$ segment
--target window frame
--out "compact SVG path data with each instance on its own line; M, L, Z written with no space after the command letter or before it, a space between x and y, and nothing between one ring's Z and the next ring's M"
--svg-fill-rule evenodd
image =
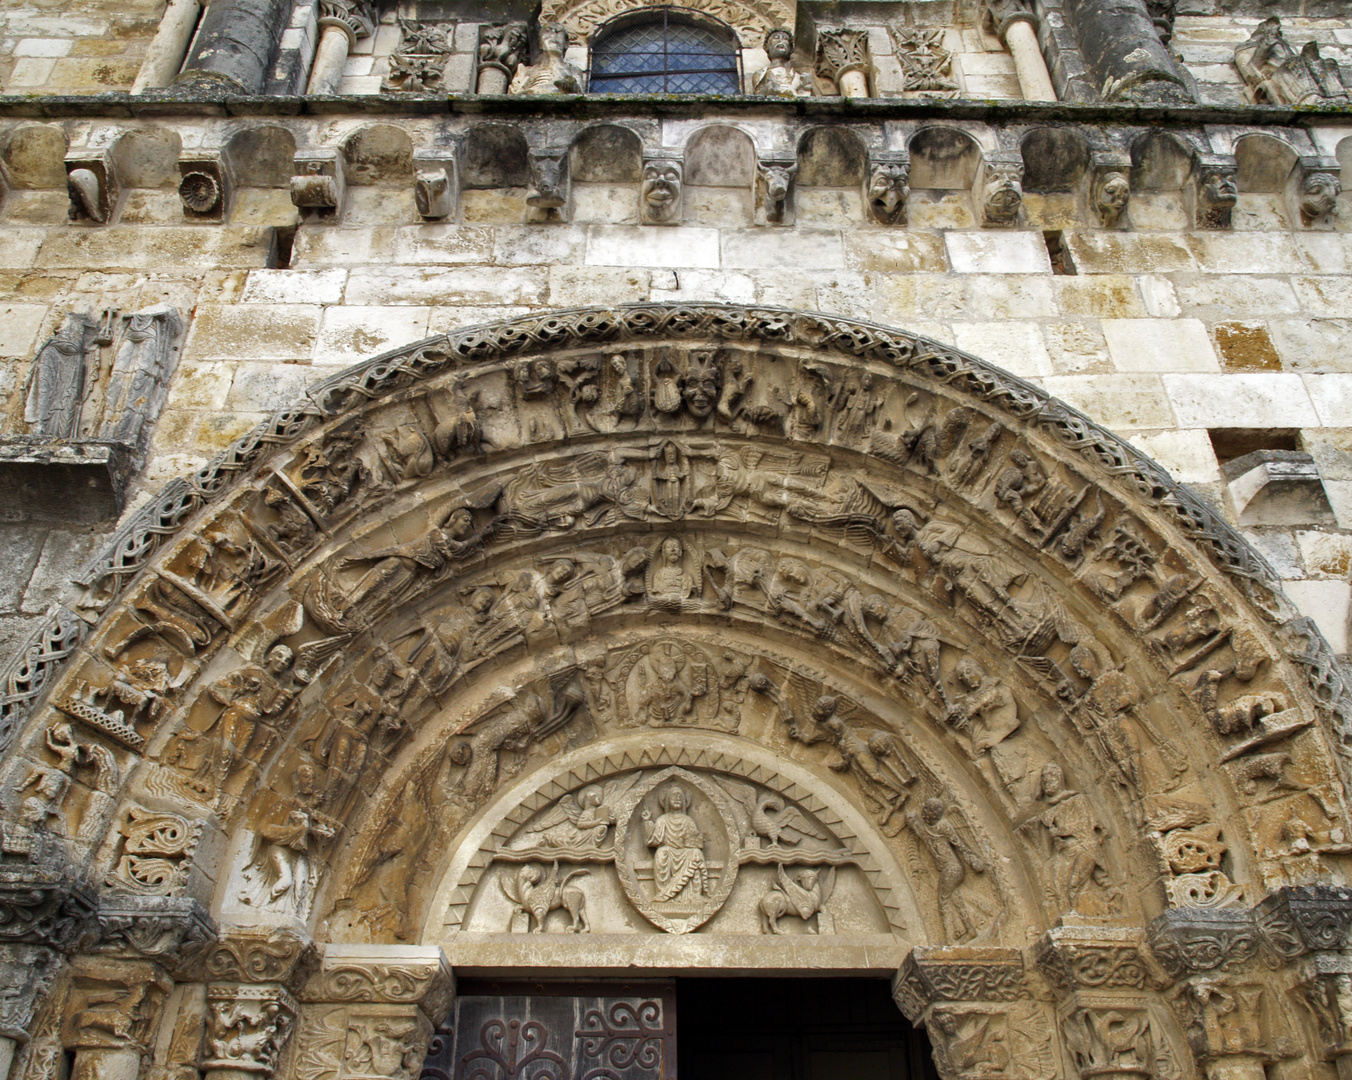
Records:
M596 28L588 38L587 55L587 93L613 94L618 97L632 97L653 94L696 97L705 94L712 96L745 96L745 89L741 40L735 28L719 19L701 11L677 5L651 5L618 14ZM711 29L726 35L732 49L732 70L726 71L735 77L737 89L733 94L725 95L708 92L694 92L686 93L662 90L658 91L631 92L597 89L594 76L596 46L610 36L624 31L628 26L655 18L660 12L665 30L674 18L682 22ZM602 83L623 78L640 78L646 76L634 74L602 75ZM663 78L682 73L668 69L661 73Z

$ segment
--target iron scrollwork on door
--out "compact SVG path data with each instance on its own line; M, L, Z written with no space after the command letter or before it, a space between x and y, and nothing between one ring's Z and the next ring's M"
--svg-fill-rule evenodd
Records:
M639 994L630 985L579 996L525 994L461 995L445 1025L434 1035L420 1080L676 1080L674 994L670 984L645 984Z

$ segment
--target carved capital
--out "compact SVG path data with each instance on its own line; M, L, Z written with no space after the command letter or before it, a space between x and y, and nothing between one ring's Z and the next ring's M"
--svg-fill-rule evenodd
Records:
M22 1042L29 1038L34 1015L42 999L49 993L60 964L60 955L53 949L40 946L20 945L0 945L0 979L7 990L0 997L0 1036Z
M272 1075L293 1028L298 1009L295 999L284 987L276 984L211 985L207 993L207 1023L199 1066L215 1080L251 1080Z
M972 1002L1008 1001L1029 997L1022 955L1018 950L995 948L952 947L912 950L893 979L893 997L902 1013L913 1023L919 1022L927 1009L939 1002L965 1001Z
M1049 1080L1060 1075L1052 1040L1053 1023L1048 1006L1032 1001L1019 1001L1006 1004L977 1003L936 1005L930 1009L924 1022L932 1046L935 1065L941 1080Z
M198 973L207 952L216 941L217 928L207 911L194 899L185 897L104 895L98 911L99 940L95 948L98 953L159 961L179 979L187 979Z
M328 27L336 27L346 32L349 38L349 49L359 40L371 36L375 30L374 13L366 0L320 0L318 26L322 29Z
M63 862L39 864L27 862L0 863L0 944L25 944L40 945L62 950L72 947L94 926L95 897L84 885L70 880ZM10 827L5 830L6 846L13 835ZM33 843L38 843L44 834L30 834Z
M309 938L281 928L259 928L223 927L220 938L207 955L205 969L210 979L223 981L280 983L289 990L295 990L307 981L319 965L320 959L318 950Z
M1320 1051L1325 1060L1336 1062L1352 1062L1352 957L1338 954L1321 953L1301 962L1300 979L1293 991L1293 995L1303 1008L1313 1027ZM1340 1075L1345 1070L1340 1065Z
M1062 1029L1065 1045L1082 1080L1109 1078L1116 1080L1143 1080L1156 1075L1156 1046L1158 1038L1148 1009L1127 1004L1112 1004L1076 1008L1062 1019Z
M1298 1043L1292 1038L1289 1018L1284 1015L1278 995L1270 986L1239 980L1205 977L1189 979L1174 995L1174 1003L1187 1035L1189 1046L1197 1060L1204 1065L1221 1059L1239 1057L1269 1062L1299 1053Z
M1345 948L1352 923L1352 889L1342 886L1326 885L1285 886L1262 901L1253 911L1265 945L1281 960L1291 960L1308 952L1335 951Z
M841 93L847 96L867 96L867 80L872 71L872 66L867 32L863 30L843 29L819 31L816 64L819 74L837 84Z
M300 993L301 1000L308 1003L344 1004L348 1003L414 1005L426 1014L433 1026L439 1025L449 1011L455 992L455 978L444 953L437 946L351 946L329 945L325 949L322 967L308 979Z
M1050 929L1035 946L1035 962L1053 985L1063 990L1143 989L1159 981L1144 944L1144 935L1141 930L1123 927L1063 926Z
M173 984L160 965L148 962L94 957L80 957L72 963L70 989L62 1023L62 1044L69 1050L113 1050L147 1052L152 1046L164 1000Z
M298 1080L417 1080L433 1034L433 1026L421 1009L412 1005L374 1005L306 1006L300 1034Z
M1259 950L1260 937L1251 911L1243 909L1171 909L1152 921L1148 930L1150 948L1164 970L1174 978L1236 967L1251 959Z

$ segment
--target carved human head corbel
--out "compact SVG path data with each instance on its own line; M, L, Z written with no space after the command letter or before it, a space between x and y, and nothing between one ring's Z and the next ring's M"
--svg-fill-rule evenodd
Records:
M1211 229L1227 229L1231 227L1233 210L1238 201L1237 168L1233 163L1205 163L1199 165L1196 178L1196 223L1199 227Z
M1299 211L1302 225L1308 228L1320 222L1328 221L1336 208L1338 197L1341 193L1341 185L1338 177L1329 172L1319 171L1306 174L1303 178L1299 200Z
M674 156L662 156L645 160L640 191L640 221L644 224L676 224L680 222L682 209L681 200L683 180L683 163Z
M1130 197L1130 184L1128 172L1115 170L1103 172L1095 178L1093 192L1093 206L1101 224L1106 228L1116 228L1120 225Z

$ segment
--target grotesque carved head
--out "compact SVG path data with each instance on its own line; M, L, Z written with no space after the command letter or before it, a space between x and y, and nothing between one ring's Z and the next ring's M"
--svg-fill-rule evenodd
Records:
M663 159L645 163L641 194L647 220L663 223L674 221L679 213L682 176L681 164L677 161Z
M697 419L704 420L711 415L717 401L721 382L721 371L715 359L716 354L711 350L693 350L690 355L687 371L681 382L682 398L691 415Z
M1318 172L1306 176L1303 183L1300 204L1301 222L1307 227L1317 220L1331 214L1336 206L1336 200L1341 191L1340 181L1330 173Z
M876 164L872 168L868 188L869 208L878 224L905 224L906 200L909 194L909 167L899 163Z
M1201 200L1211 209L1231 209L1237 202L1237 180L1234 172L1226 169L1210 169L1202 174L1200 189Z
M525 199L529 205L545 209L556 209L564 206L567 200L567 189L566 176L568 156L565 151L554 153L534 153L530 154L531 188Z
M560 24L547 22L540 22L538 32L538 38L540 50L543 56L552 59L561 59L567 48L568 36L566 28Z
M1111 172L1101 175L1096 184L1094 196L1095 208L1103 224L1109 227L1115 226L1128 202L1130 194L1130 186L1127 174L1120 172Z
M1022 198L1021 171L1018 167L1010 165L999 165L989 167L983 195L986 220L993 223L1011 223L1017 216Z

